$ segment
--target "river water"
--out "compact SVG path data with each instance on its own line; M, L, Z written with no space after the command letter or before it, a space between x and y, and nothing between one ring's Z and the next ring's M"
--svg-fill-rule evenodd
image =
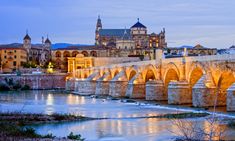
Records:
M71 132L76 134L80 134L89 141L150 141L173 140L179 133L179 129L173 124L172 120L153 118L137 118L140 117L146 117L165 114L183 112L178 110L154 105L135 103L127 103L120 100L115 100L99 99L88 97L84 97L76 95L64 93L60 91L24 91L20 92L0 92L0 108L1 112L14 112L37 113L53 114L54 113L62 113L87 116L87 117L102 118L110 118L110 119L86 121L82 122L68 122L64 123L42 124L33 126L39 134L45 134L51 133L59 137L66 137ZM187 119L186 123L190 122L195 123L201 126L205 126L208 122L203 118L195 118L193 119ZM226 127L227 130L226 135L226 139L235 139L235 130Z

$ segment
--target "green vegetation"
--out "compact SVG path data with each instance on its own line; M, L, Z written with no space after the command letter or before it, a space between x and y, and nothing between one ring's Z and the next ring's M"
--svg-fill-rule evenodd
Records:
M6 81L0 83L0 91L4 91L17 90L28 90L31 88L27 85L23 85L23 87L19 81L14 81L13 78L7 78L3 79Z
M176 119L191 118L200 117L204 117L210 115L207 113L194 113L190 112L188 113L184 113L170 114L160 115L162 116L158 116L156 117L161 118Z
M25 127L25 125L28 125L40 123L54 122L69 121L78 121L91 119L93 118L88 118L80 116L68 115L63 115L55 114L51 115L33 114L13 113L0 113L0 138L3 138L11 140L16 140L20 138L24 139L41 138L48 138L52 139L56 137L53 134L41 135L37 133L36 132L34 128L30 127ZM71 132L67 137L67 139L71 139L80 141L84 141L85 139L80 136L82 135L76 135Z
M235 128L235 121L233 120L231 121L229 121L228 126L228 127L233 128Z
M37 68L37 64L34 62L25 62L24 64L23 62L23 67L26 68Z
M80 134L78 135L74 135L73 132L69 132L71 133L66 137L69 139L75 140L84 141L85 139L83 137L82 139Z

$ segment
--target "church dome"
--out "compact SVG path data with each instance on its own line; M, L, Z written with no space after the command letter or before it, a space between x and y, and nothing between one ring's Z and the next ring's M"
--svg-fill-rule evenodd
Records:
M146 26L145 26L141 23L139 22L139 18L137 22L137 23L132 26L131 28L146 28Z

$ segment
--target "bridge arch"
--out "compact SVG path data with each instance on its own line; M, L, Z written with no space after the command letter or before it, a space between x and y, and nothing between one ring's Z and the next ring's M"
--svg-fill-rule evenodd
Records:
M204 74L206 74L206 72L205 68L201 66L201 65L197 63L195 63L191 64L192 67L190 69L187 77L188 79L188 81L190 85L190 87L193 87L202 76Z
M156 80L157 76L157 71L156 67L150 64L151 65L148 65L142 73L144 81L146 82L150 80Z
M167 65L165 69L166 69L164 74L163 76L163 80L164 84L168 86L168 83L172 80L179 80L180 76L180 72L178 68L175 64L171 62L172 63L167 64Z
M228 71L225 71L224 73L223 71L219 77L218 81L216 83L218 92L217 103L219 105L226 105L227 94L227 90L234 82L235 84L235 77L232 72Z
M128 80L131 80L138 72L138 67L136 66L131 66L131 67L126 69L126 75Z
M112 78L113 78L119 73L124 70L123 69L122 67L117 67L119 66L115 67L114 69L111 69L111 74Z

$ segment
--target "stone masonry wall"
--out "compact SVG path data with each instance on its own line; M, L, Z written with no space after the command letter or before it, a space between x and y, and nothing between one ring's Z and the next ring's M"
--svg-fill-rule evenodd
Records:
M31 74L27 74L19 76L18 76L14 74L8 75L3 75L5 74L1 75L0 76L0 82L4 82L6 77L8 79L13 79L14 83L15 82L19 81L22 86L26 85L30 86L30 88L35 90L40 89L54 89L56 88L65 89L66 82L66 78L67 74L41 74L35 75Z

